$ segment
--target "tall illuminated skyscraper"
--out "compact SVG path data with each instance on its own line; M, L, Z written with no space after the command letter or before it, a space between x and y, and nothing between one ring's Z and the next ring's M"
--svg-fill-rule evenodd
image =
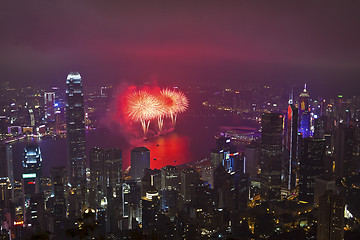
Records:
M26 223L31 223L34 218L30 213L31 199L37 194L41 192L41 175L42 160L41 151L37 144L29 144L24 150L23 168L22 181L22 186L24 206L24 219Z
M55 92L45 92L44 94L45 112L45 119L48 123L50 120L50 122L55 120Z
M66 123L67 131L68 153L68 167L69 181L73 187L78 187L81 183L85 183L86 177L85 143L85 118L84 101L82 81L80 74L77 72L72 72L68 74L66 84L67 85L66 92Z
M289 101L288 109L285 120L284 147L285 161L283 165L284 169L286 184L289 191L293 190L296 186L296 179L298 160L298 110L293 103Z
M309 98L309 94L307 90L306 83L304 87L304 88L299 97L299 131L302 135L304 139L305 138L312 136L311 131L311 127L310 123L311 119L310 112Z
M262 120L261 147L261 154L260 163L262 179L262 185L263 193L268 199L273 200L280 200L281 195L281 177L282 173L283 151L282 138L283 140L283 115L278 113L264 113L262 116Z

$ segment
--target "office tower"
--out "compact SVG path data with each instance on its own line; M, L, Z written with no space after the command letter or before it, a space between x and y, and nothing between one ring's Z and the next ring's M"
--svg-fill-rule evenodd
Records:
M13 165L12 146L10 145L0 144L0 167L1 165L0 172L0 179L5 178L9 179L7 180L10 184L11 188L11 199L13 199L14 195L14 178Z
M41 179L42 173L41 175L42 160L41 151L37 144L33 143L25 147L24 152L23 169L22 180L23 200L24 222L27 224L31 224L31 220L32 218L30 210L31 202L31 198L35 196L35 194L41 193Z
M300 115L307 111L310 111L309 96L309 92L308 94L306 83L303 90L300 94L299 99L299 115Z
M316 138L324 138L324 137L328 130L327 127L328 121L328 117L325 115L324 115L320 117L315 119L314 122L314 133L313 137Z
M176 210L178 205L179 195L178 190L170 187L161 190L161 209L165 212L170 214L168 215L172 215L174 214Z
M141 200L142 210L142 228L152 228L152 227L155 223L157 219L157 217L156 213L159 211L160 207L160 203L158 195L158 192L155 190L151 190L153 191L148 191L146 194L147 197L143 197Z
M159 193L161 189L161 176L162 178L161 170L157 169L153 169L155 170L151 170L150 181L151 186L153 186Z
M116 148L111 148L113 149L106 149L104 153L105 165L104 169L105 175L105 179L107 194L107 196L111 195L115 195L119 194L119 191L121 191L122 178L122 153L120 149Z
M12 194L12 188L10 181L8 177L0 177L0 216L1 214L0 223L1 228L0 231L0 239L10 239L6 237L8 237L10 233L10 230L13 226L14 221L13 217L11 213L13 212L14 206L12 203L11 192Z
M298 109L292 104L290 104L285 118L284 144L284 165L283 163L284 169L284 177L286 184L287 188L289 191L293 190L296 186L297 173L298 159Z
M235 152L225 152L225 157L223 163L223 165L228 172L235 172L239 170L240 168L243 172L245 170L244 167L244 155L243 153Z
M211 166L215 168L216 167L219 165L222 165L224 157L224 154L223 150L221 150L213 149L210 154Z
M233 175L234 180L235 194L234 194L236 206L235 205L236 210L242 210L247 208L248 204L249 195L250 187L250 180L248 175L243 173L242 171L238 171Z
M306 84L305 85L305 86L299 97L299 132L302 134L303 138L306 138L311 136L311 127L310 122L311 118L310 111L309 99L309 95L307 91Z
M91 149L89 154L90 166L90 197L89 201L90 203L90 207L94 209L100 207L101 200L104 196L104 192L106 184L104 177L104 150L96 147Z
M45 203L44 194L42 193L36 193L31 196L30 200L30 204L29 208L30 212L31 220L30 219L31 227L34 232L39 232L48 230L46 226L45 211Z
M281 196L281 184L282 162L283 153L282 150L283 126L283 115L276 113L266 113L262 115L262 119L261 148L261 156L260 163L262 184L261 186L263 193L265 197L271 200L280 200Z
M109 149L105 149L104 154L104 160L103 179L104 183L103 186L105 186L104 193L106 206L105 213L102 208L98 210L104 214L106 219L104 222L103 226L108 225L107 229L111 232L115 232L120 229L120 221L121 217L119 212L121 204L122 177L122 153L120 149L116 148Z
M200 180L200 178L199 173L192 168L187 168L181 171L181 187L180 194L182 198L185 203L188 202L192 201L193 196L192 194L194 191L195 186L194 184Z
M122 185L122 212L123 214L121 222L122 222L122 229L124 230L133 229L140 221L141 223L141 206L140 208L141 190L139 185L138 185L136 180L127 180Z
M235 210L235 191L234 182L231 174L227 172L223 166L221 165L220 165L215 169L214 174L214 189L217 195L217 208L221 209L234 210Z
M68 74L66 83L67 87L66 92L66 125L67 131L68 153L68 167L69 181L72 187L78 187L80 184L85 183L86 177L85 145L85 122L84 101L82 81L80 74L77 72L72 72Z
M67 184L67 172L65 167L52 167L50 173L52 190L52 194L54 198L53 221L54 235L59 238L64 237L63 233L65 232L66 209L65 188Z
M118 148L104 150L96 147L91 149L89 154L90 164L90 203L90 207L95 208L100 207L101 201L106 202L111 198L117 197L117 195L120 195L122 178L121 180L122 163L121 156L121 152Z
M35 174L40 184L40 182L42 175L42 159L41 150L39 146L35 143L30 143L32 144L27 145L24 150L23 171L24 174Z
M324 172L325 144L325 139L319 139L305 138L303 140L301 153L300 157L299 184L299 200L309 202L314 202L314 194L315 178L320 177Z
M337 177L345 177L357 172L354 161L354 155L353 157L355 145L354 136L354 128L343 126L341 123L335 130L335 144L334 148L335 164L335 173Z
M320 176L322 177L315 178L314 195L314 200L316 204L319 204L319 200L321 196L323 196L326 192L330 190L337 194L339 193L338 187L336 185L336 181L326 176Z
M245 166L245 173L250 177L256 177L259 171L260 151L260 147L258 143L252 142L250 145L246 145L245 148L245 159L246 157Z
M344 123L346 112L346 103L344 99L342 94L339 94L337 100L336 98L335 107L335 114L337 122L337 124Z
M215 167L209 166L202 166L201 175L201 179L209 184L209 187L212 188L214 187L214 173Z
M12 198L11 194L12 192L12 187L10 181L8 177L3 177L5 178L0 178L0 211L1 211L5 209L11 210L10 209ZM1 219L0 222L1 224Z
M10 121L8 117L3 113L3 115L0 115L0 136L4 134L7 134L8 132L8 126L10 126Z
M335 104L334 99L331 99L327 102L325 110L325 115L329 117L329 119L331 119L335 118Z
M335 194L331 191L327 191L325 195L321 196L319 202L319 208L317 228L317 240L344 240L344 209L345 205L343 197Z
M55 92L45 92L44 95L45 114L45 121L48 122L53 122L55 119Z
M216 167L221 164L225 166L225 165L230 163L228 154L231 154L236 152L236 146L233 146L231 143L231 138L221 137L220 138L216 140L216 145L215 149L212 150L210 155L211 165L214 167ZM228 162L225 161L228 160Z
M170 187L179 190L180 175L178 170L176 167L172 166L168 165L170 166L166 166L161 169L161 189L164 189Z
M161 189L161 170L155 169L153 170L149 169L145 169L144 174L144 176L141 181L141 195L142 197L146 196L146 192L149 190L154 189L156 189L159 193Z
M131 178L134 180L139 181L143 178L144 174L144 169L150 169L150 150L145 147L137 147L131 150Z

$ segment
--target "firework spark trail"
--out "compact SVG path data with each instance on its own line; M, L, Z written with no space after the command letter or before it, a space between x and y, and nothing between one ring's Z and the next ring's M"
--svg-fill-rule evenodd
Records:
M177 117L178 114L183 112L187 109L188 105L188 100L184 94L183 93L168 89L161 90L161 94L162 98L169 99L171 104L168 104L165 106L167 115L171 118L173 126L175 126Z
M157 121L158 123L158 127L161 134L163 128L164 118L162 116L158 116Z
M127 96L127 115L129 119L136 122L140 122L145 136L146 138L149 128L151 119L157 119L157 121L159 132L162 132L164 124L165 117L169 117L172 121L172 125L175 126L177 117L178 114L183 112L187 109L188 105L188 100L185 95L181 92L176 91L165 88L159 92L152 91L152 95L145 90L134 92Z
M174 96L172 92L168 89L164 89L160 91L160 95L158 97L162 106L164 113L163 115L158 116L158 122L159 130L161 133L163 125L163 120L165 116L169 116L171 117L176 111L176 106Z
M163 110L160 103L158 99L144 91L138 91L140 92L135 92L128 97L128 117L132 120L141 122L144 134L146 137L150 124L150 120L158 116L163 114Z

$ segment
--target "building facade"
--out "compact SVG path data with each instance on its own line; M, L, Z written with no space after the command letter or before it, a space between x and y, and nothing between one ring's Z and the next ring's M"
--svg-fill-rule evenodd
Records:
M66 84L67 87L66 92L66 125L67 131L68 153L68 167L69 181L72 186L76 187L85 182L86 174L85 147L85 119L84 100L82 80L80 74L77 72L72 72L68 74Z

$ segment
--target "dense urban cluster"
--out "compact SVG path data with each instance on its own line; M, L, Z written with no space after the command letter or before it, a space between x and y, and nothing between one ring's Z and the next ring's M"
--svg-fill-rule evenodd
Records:
M169 165L159 169L150 169L150 150L142 145L131 150L131 171L123 171L122 152L119 148L91 148L88 157L89 166L86 166L86 156L85 131L95 126L96 120L91 117L98 105L105 106L108 88L102 88L99 95L87 96L87 107L84 103L84 94L81 76L75 71L67 76L65 94L56 87L47 92L39 92L29 88L13 97L14 91L6 84L2 85L0 113L1 144L0 149L0 239L320 239L357 239L359 231L360 168L360 97L349 98L339 95L335 99L311 98L306 85L301 93L296 94L291 91L288 102L281 102L282 98L263 99L263 93L256 103L252 98L242 100L241 91L228 89L217 93L203 103L206 107L234 112L235 116L246 114L261 125L260 131L252 129L224 128L221 134L214 139L215 147L209 154L209 159L178 166ZM21 179L15 179L12 152L12 142L28 138L66 137L68 150L68 166L51 168L50 177L42 175L42 153L35 141L25 147L22 162ZM270 88L266 86L258 91L266 91Z

